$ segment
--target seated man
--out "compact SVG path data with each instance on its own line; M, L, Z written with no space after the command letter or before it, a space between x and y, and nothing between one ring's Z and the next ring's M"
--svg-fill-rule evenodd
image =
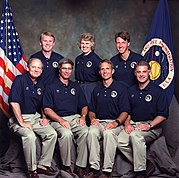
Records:
M10 127L15 133L21 137L23 146L24 156L27 164L28 172L28 178L39 178L38 174L55 175L55 171L51 167L51 163L55 145L57 137L55 130L48 124L48 122L43 113L41 113L41 103L44 87L42 83L38 82L38 77L42 74L43 65L40 59L33 58L28 60L27 69L28 69L28 73L21 75L16 77L12 85L9 97L9 101L12 113L11 112L12 117L9 119ZM37 167L36 152L36 134L41 137L42 141L42 149L40 158L38 162L38 166Z
M91 101L89 109L89 115L91 122L87 142L88 140L89 154L89 161L91 170L88 174L83 177L85 178L111 178L112 176L111 174L112 172L117 145L117 136L121 130L121 127L119 127L126 119L130 110L127 93L127 88L117 81L113 80L112 76L114 72L114 68L111 61L105 59L100 62L99 68L99 72L102 78L102 82L94 89L92 94ZM103 137L103 150L104 154L103 173L100 172L100 143L99 142Z
M75 137L77 145L77 155L75 172L79 177L83 177L83 174L85 174L85 169L87 165L87 154L88 152L87 147L86 140L88 133L88 128L86 125L85 118L87 114L88 110L87 102L81 88L77 82L73 82L69 79L72 73L74 63L69 59L63 58L65 59L60 60L58 65L59 73L59 78L53 81L54 83L47 87L44 94L43 101L43 105L44 111L51 121L51 125L57 132L59 138L58 139L60 153L63 166L63 169L74 177L75 177L70 168L71 164L71 151L73 140Z
M139 83L129 88L128 92L129 100L131 107L131 113L125 122L125 126L118 136L118 148L127 158L134 166L134 170L137 178L142 178L146 177L146 143L149 143L159 137L162 131L160 127L160 123L162 123L168 116L168 106L165 93L163 89L156 85L151 82L149 78L150 70L150 65L145 61L141 61L136 64L135 69L135 75Z

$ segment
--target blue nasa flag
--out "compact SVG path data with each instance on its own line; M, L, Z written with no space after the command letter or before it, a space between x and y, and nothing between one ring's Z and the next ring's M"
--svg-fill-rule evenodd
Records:
M167 97L169 105L171 101L173 96L175 84L176 72L175 64L174 59L174 52L172 42L172 35L170 21L170 16L169 11L168 4L167 0L159 0L159 1L151 27L145 44L142 51L142 55L144 56L144 59L148 61L151 67L151 73L150 77L151 81L152 81L161 87L166 90Z

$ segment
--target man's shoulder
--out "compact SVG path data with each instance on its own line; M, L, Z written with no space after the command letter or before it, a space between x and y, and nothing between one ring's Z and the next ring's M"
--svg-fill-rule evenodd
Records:
M117 59L119 59L119 54L117 54L113 56L110 58L111 63L112 62L113 62Z
M144 59L142 55L133 51L130 51L130 55L132 59L133 58L136 60L143 60Z
M21 74L16 76L14 80L14 82L19 81L26 81L27 79L27 74L25 73L26 74Z
M52 51L52 56L57 57L61 59L64 58L62 55L56 52Z
M39 51L35 53L30 56L30 58L34 58L35 57L39 58L42 57L42 53L43 52Z
M81 88L79 83L75 81L69 80L69 85L74 88L78 89L82 89Z
M128 88L128 92L130 92L134 91L138 89L138 84L135 84L133 85Z
M114 80L113 84L114 82L114 86L117 86L118 88L125 89L127 90L128 86L125 82L121 81Z
M163 88L156 84L152 82L150 82L150 86L149 84L151 90L157 92L163 92L165 90Z

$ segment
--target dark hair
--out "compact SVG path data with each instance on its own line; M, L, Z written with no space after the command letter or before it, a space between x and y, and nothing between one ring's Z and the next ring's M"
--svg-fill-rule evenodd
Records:
M112 62L111 61L107 59L104 59L100 61L99 66L99 71L101 67L101 64L106 62L107 63L111 65L112 69L114 69L114 66Z
M32 61L37 60L41 61L42 65L42 70L43 68L43 64L41 60L42 59L36 58L30 58L27 62L27 67L29 67L32 62Z
M149 71L151 68L148 62L143 60L139 61L138 61L135 66L134 70L137 70L135 69L139 66L147 66Z
M44 35L48 36L53 37L55 43L55 36L50 32L48 31L46 32L41 33L40 38L40 43L42 39L42 36Z
M71 64L73 69L74 64L72 60L67 58L64 58L60 60L58 64L58 69L60 69L61 68L63 64Z
M116 33L115 36L115 43L118 37L119 37L126 41L127 40L129 44L130 40L130 36L129 32L125 31L121 31L123 32Z

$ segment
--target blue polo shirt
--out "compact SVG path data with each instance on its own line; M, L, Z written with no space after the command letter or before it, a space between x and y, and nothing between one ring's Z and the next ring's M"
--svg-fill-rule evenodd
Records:
M44 86L41 82L37 82L35 85L30 78L28 73L26 74L20 75L16 77L12 85L9 97L9 103L12 102L16 102L20 104L20 106L22 114L34 114L37 112L41 113L42 95L44 90Z
M134 68L137 61L143 60L143 57L139 54L135 53L131 51L130 50L130 54L127 60L125 61L122 59L119 53L118 54L114 56L110 59L114 66L115 71L113 76L115 80L121 81L123 83L128 87L129 87L137 83L136 76L135 78L134 72Z
M128 93L130 103L131 107L131 117L134 122L141 121L146 121L155 119L158 116L168 117L168 106L166 97L165 92L164 90L155 84L151 82L144 88L146 89L140 90L137 84L129 88Z
M49 59L44 56L42 52L43 51L40 51L36 53L31 56L30 58L37 58L41 59L42 62L44 67L43 69L43 73L41 75L40 80L42 80L45 86L49 84L53 83L54 79L58 77L58 65L59 59L60 61L63 57L63 56L59 54L52 51L52 53Z
M127 94L127 90L125 86L119 82L114 80L111 85L107 88L101 83L99 84L98 85L93 91L89 108L89 112L90 111L95 113L97 118L105 120L106 119L112 120L117 119L122 112L130 112L130 107Z
M64 84L58 79L56 79L52 85L48 86L45 90L43 98L43 108L50 108L56 113L60 116L66 116L73 115L79 113L83 107L87 106L87 102L81 88L78 83L77 83L70 81L69 82L67 86Z
M99 64L101 60L101 59L93 50L92 52L85 56L84 54L79 55L75 60L75 78L77 81L88 82L96 82L100 80L99 69Z

